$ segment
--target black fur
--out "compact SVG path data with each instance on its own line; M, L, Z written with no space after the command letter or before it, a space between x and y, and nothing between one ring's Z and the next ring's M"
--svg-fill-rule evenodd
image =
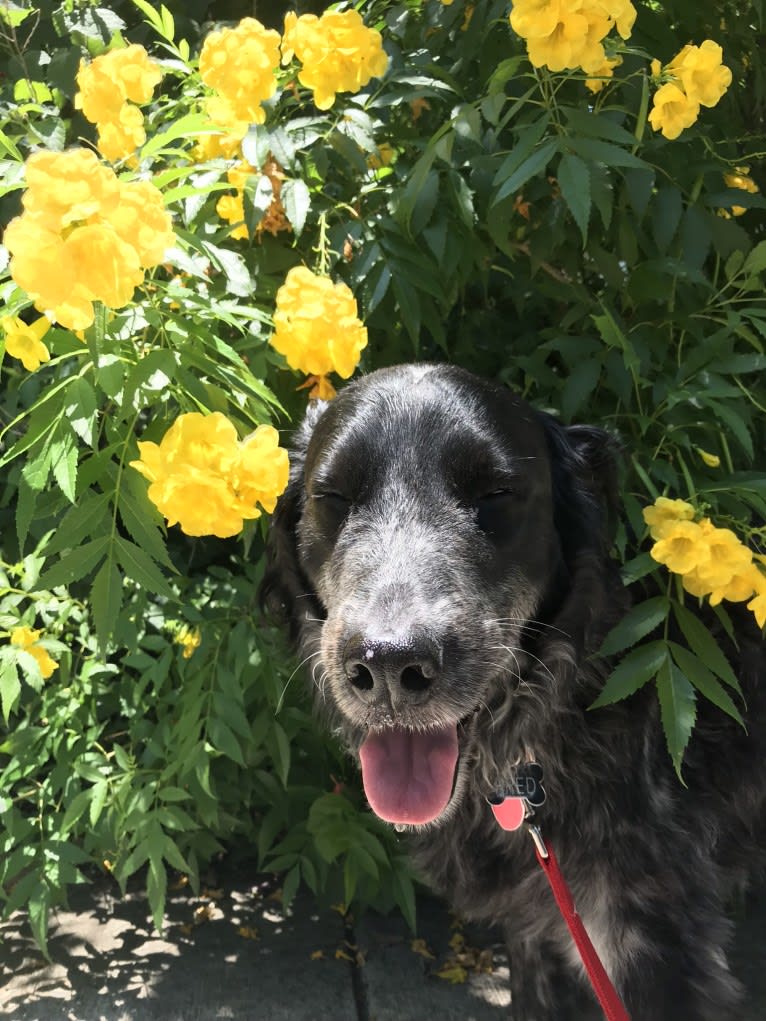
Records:
M685 790L671 768L653 691L645 690L612 707L588 712L610 668L593 654L628 604L610 549L617 494L614 441L599 428L563 427L504 389L451 366L404 366L371 374L350 385L330 405L312 405L294 443L290 483L274 515L262 600L286 622L311 665L318 706L355 755L369 731L394 726L419 730L458 723L460 756L453 792L445 810L430 824L409 827L414 854L434 884L466 917L504 927L511 959L512 1017L518 1021L555 1021L578 1016L577 996L588 996L578 958L523 830L508 834L497 826L484 796L504 786L515 763L532 757L544 766L547 800L537 817L558 858L592 938L634 1021L714 1021L748 1016L725 956L730 927L723 910L733 887L743 885L763 843L766 781L766 698L759 684L764 658L760 633L743 621L737 666L748 703L748 732L700 699L698 726L684 763ZM384 663L370 673L357 646Z

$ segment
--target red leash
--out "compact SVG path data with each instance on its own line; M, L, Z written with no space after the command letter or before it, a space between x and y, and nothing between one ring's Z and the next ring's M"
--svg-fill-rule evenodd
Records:
M534 840L537 859L546 876L562 916L576 945L591 984L607 1021L630 1021L627 1011L604 968L577 911L570 891L564 879L552 849L546 843L537 827L529 826L529 831Z

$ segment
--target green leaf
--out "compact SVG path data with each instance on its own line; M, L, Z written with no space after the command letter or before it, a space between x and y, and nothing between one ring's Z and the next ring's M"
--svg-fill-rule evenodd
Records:
M680 189L674 186L663 186L658 189L652 205L652 222L654 238L657 245L661 252L665 252L673 238L678 228L683 210L683 203Z
M545 169L558 148L558 140L550 139L543 143L541 147L521 163L502 183L492 201L492 205L496 205L506 197L516 192L531 178L541 171Z
M89 490L83 494L78 504L70 508L58 524L56 533L43 549L47 557L64 550L76 548L85 537L103 529L109 501L108 495Z
M208 721L207 729L209 741L217 750L243 767L245 763L239 742L233 732L223 720L217 717L211 717Z
M600 695L589 708L594 709L619 701L633 694L656 675L661 666L668 658L667 644L663 641L654 641L634 649L624 658L608 678Z
M105 803L109 788L108 782L106 778L102 778L95 783L91 790L91 797L89 809L89 816L91 827L95 827L99 819Z
M286 910L292 903L300 885L300 866L296 863L288 872L284 878L282 884L282 906Z
M761 273L766 269L766 241L761 241L754 247L745 260L743 268L743 276Z
M82 378L76 378L66 390L64 403L65 419L76 435L91 447L95 447L95 433L97 422L97 401L95 392L89 382Z
M586 243L591 206L591 195L590 172L588 165L576 155L565 153L562 157L558 166L557 177L562 196L580 229L583 239L583 246Z
M679 626L690 648L703 663L720 679L735 690L741 697L742 693L739 682L723 652L711 633L693 613L679 603L674 602L673 609Z
M39 588L53 588L80 580L91 572L100 562L106 553L110 537L102 536L78 547L65 555L52 567L41 576L38 583Z
M726 690L699 658L692 653L686 648L674 642L670 642L669 645L673 658L680 669L694 686L709 700L729 715L744 727L745 723L740 712Z
M651 169L647 163L619 146L602 140L578 137L567 137L567 146L584 159L605 164L612 167L624 167L645 170Z
M70 503L75 504L78 457L78 452L75 440L69 432L61 433L52 441L50 454L53 475L61 490Z
M278 722L274 721L271 732L273 739L273 748L276 767L283 786L286 787L290 768L291 758L291 752L289 740L283 728Z
M287 218L292 226L296 237L300 237L303 231L311 204L311 193L305 182L300 179L291 179L283 182L280 196Z
M119 573L111 557L104 562L96 576L91 591L90 606L94 621L100 649L102 653L106 650L110 636L114 631L122 601L122 581Z
M633 607L617 626L610 631L599 651L599 655L610 656L632 646L646 636L666 618L670 611L670 602L667 597L657 596Z
M568 375L561 392L560 404L562 417L566 422L570 422L576 413L595 392L602 370L601 361L597 358L590 358L576 363L574 367Z
M678 776L682 781L681 768L684 753L689 741L696 718L696 696L692 685L680 669L667 657L657 673L656 684L660 704L661 716L668 749Z
M150 854L149 861L149 868L147 876L147 895L155 927L158 931L162 931L166 901L167 879L166 869L161 858Z
M16 660L10 657L3 657L0 661L0 701L4 718L6 725L20 695L21 689Z
M92 789L88 788L77 793L67 808L61 823L61 829L62 833L68 832L77 822L83 814L91 801L92 793Z
M115 554L126 575L135 581L148 592L154 593L164 598L176 602L178 598L153 560L138 546L123 537L115 537Z

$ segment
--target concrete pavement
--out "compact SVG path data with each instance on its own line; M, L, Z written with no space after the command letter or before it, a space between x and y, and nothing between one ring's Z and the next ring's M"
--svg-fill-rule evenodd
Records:
M425 896L419 903L417 943L400 917L369 913L355 923L333 910L319 911L309 896L300 895L287 915L282 911L272 880L224 867L197 898L187 886L169 891L166 927L161 935L154 930L142 892L135 890L122 899L115 885L104 879L73 891L69 910L58 910L51 923L50 963L38 952L20 915L0 925L0 1016L16 1021L309 1021L499 1021L506 1017L510 997L506 956L496 934L457 924L442 904ZM740 909L733 965L752 995L747 1021L766 1021L766 897L761 896ZM601 1015L596 1008L581 1021L598 1021Z

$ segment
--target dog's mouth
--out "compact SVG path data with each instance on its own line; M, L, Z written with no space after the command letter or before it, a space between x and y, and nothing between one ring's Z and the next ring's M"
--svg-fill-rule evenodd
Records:
M422 825L433 821L444 811L452 795L459 754L457 724L452 723L438 728L421 731L395 726L369 732L359 751L364 789L371 808L383 821L404 825Z

